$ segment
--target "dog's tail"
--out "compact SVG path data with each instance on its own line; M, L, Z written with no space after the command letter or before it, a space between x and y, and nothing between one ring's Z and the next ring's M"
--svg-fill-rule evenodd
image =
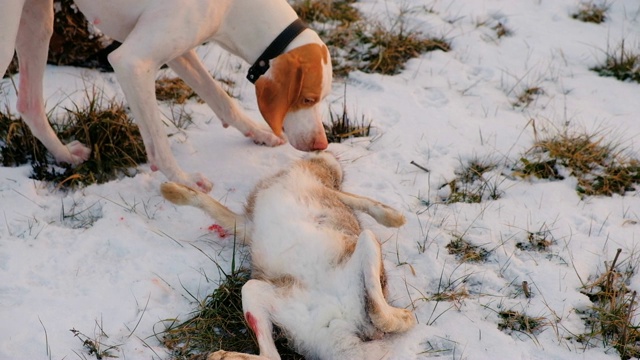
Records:
M162 184L160 189L164 198L177 205L189 205L200 209L211 216L215 220L227 231L235 234L236 238L240 240L244 243L249 241L247 232L247 220L245 216L235 213L208 195L199 191L186 186L172 182L167 182Z

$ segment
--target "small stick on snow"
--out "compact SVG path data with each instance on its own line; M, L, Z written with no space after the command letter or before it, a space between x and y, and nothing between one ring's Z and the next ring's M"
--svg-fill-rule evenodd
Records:
M411 161L410 164L411 164L426 172L431 172L428 169L418 164L414 161Z
M526 298L531 298L531 294L529 289L528 282L523 280L522 285L523 292Z

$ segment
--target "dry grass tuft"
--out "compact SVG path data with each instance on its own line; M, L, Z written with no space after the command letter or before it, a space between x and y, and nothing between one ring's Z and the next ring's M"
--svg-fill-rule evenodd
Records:
M356 137L366 137L370 135L372 120L366 120L364 115L361 115L359 122L353 119L346 106L346 85L344 94L345 104L343 102L342 113L330 112L330 120L329 124L323 124L326 136L330 143L339 143L346 139Z
M546 223L542 223L537 230L525 230L526 237L526 241L520 241L515 244L516 248L523 251L530 251L545 252L549 251L551 246L556 244L557 242L551 231L549 227Z
M498 326L500 330L508 333L517 332L532 334L538 334L547 323L547 320L543 317L532 317L520 312L512 310L507 310L498 312L500 319Z
M491 28L494 30L498 39L507 36L507 37L512 35L512 31L508 28L501 22L499 22Z
M101 360L107 358L118 358L114 353L119 351L119 345L111 345L105 344L100 340L103 338L108 338L108 336L104 333L102 329L101 324L95 324L99 329L99 336L93 339L79 331L73 328L70 330L76 338L77 338L82 342L84 350L86 351L89 356L95 356L96 360Z
M33 137L25 123L9 115L3 115L0 119L0 150L4 166L15 166L31 162L33 170L31 177L34 179L52 182L58 187L71 188L97 183L103 183L123 176L133 176L137 165L147 161L143 143L138 128L127 114L124 105L113 100L105 100L100 92L94 90L86 92L87 104L82 106L75 104L73 108L67 109L67 114L62 124L53 126L59 138L66 143L75 140L82 142L92 150L90 158L85 162L75 167L65 164L56 164L41 143Z
M602 65L590 69L596 72L601 76L612 77L622 81L632 81L640 83L640 54L637 49L635 50L630 50L625 47L625 43L624 39L616 49L607 49L605 63Z
M241 288L249 280L249 270L241 269L224 278L226 280L211 294L207 296L192 317L180 324L171 327L164 332L163 343L172 353L174 359L190 359L192 355L220 349L232 351L249 351L254 352L256 348L255 340L252 333L247 330L242 309Z
M629 289L627 285L636 270L637 261L633 261L632 257L627 261L617 262L622 249L618 249L614 259L603 274L599 275L591 282L583 286L582 293L589 297L593 304L588 310L582 313L588 332L577 336L577 340L587 346L593 346L594 342L602 342L604 346L616 349L623 360L640 357L640 324L634 323L637 313L636 292Z
M204 101L198 96L194 90L181 79L177 77L171 77L163 76L156 80L155 87L156 99L159 101L163 101L175 104L185 104L189 99L194 99L199 103L204 103ZM232 97L238 97L232 93L232 89L235 85L234 80L219 78L215 79L225 88L228 95Z
M40 162L45 161L47 150L31 133L25 123L19 118L10 113L6 108L5 111L0 113L0 160L3 166L17 166L31 162Z
M322 1L312 0L302 0L300 1L295 1L292 6L302 20L310 24L314 22L322 22L320 23L335 22L344 23L349 24L361 20L361 13L351 5L358 0L326 0Z
M557 242L551 233L551 231L544 225L537 231L527 231L527 242L520 242L516 243L516 248L525 251L531 251L544 252L549 251L549 248Z
M583 2L579 5L579 9L573 15L572 13L572 18L585 22L589 22L599 24L606 20L606 13L609 9L610 5L605 2L600 3L596 3L593 1L589 1L587 2Z
M164 332L163 343L171 352L173 359L184 360L204 359L207 353L220 349L255 354L259 352L253 332L248 330L242 309L241 288L249 279L249 270L241 268L227 276L215 291L206 298L192 317L182 323L171 326ZM285 337L276 335L277 339L276 345L283 359L291 359L296 360L304 358L287 347Z
M359 55L354 56L353 60L356 60L362 64L357 69L370 73L378 73L388 75L393 75L397 74L404 68L404 64L409 60L429 51L441 50L446 52L450 50L450 45L447 40L440 38L424 38L421 33L409 31L401 27L396 31L386 29L379 25L358 35L358 42L366 47L367 51Z
M156 98L159 101L166 101L177 104L184 104L188 99L196 98L199 103L204 103L193 90L181 79L176 77L175 78L163 77L156 80L155 88Z
M460 305L464 299L468 298L470 295L466 287L462 286L457 288L448 290L445 289L434 294L427 300L432 301L444 301L453 302L458 305Z
M514 175L522 177L527 177L532 176L543 179L558 180L564 179L563 175L560 175L556 166L557 162L557 159L546 159L540 154L535 154L533 160L525 157L520 158L519 162L514 170ZM526 155L532 155L531 150Z
M451 302L458 308L460 308L464 300L471 296L466 286L468 275L453 279L451 277L445 281L442 273L441 273L438 285L438 291L426 299L429 301L442 302L442 301Z
M489 35L489 39L495 41L499 40L504 37L508 37L513 35L513 31L506 25L506 19L504 18L492 17L484 19L478 19L476 23L476 28L483 28L490 29Z
M369 136L371 128L371 121L366 121L363 114L359 122L352 120L345 106L343 110L342 114L334 113L330 113L330 125L323 124L327 138L330 143L339 143L346 139L356 137L364 137Z
M597 135L579 134L575 135L561 134L545 139L536 141L534 145L519 161L514 170L514 174L522 177L531 176L554 180L563 178L560 170L564 169L577 178L578 182L577 190L580 194L589 195L606 195L619 194L624 195L625 192L635 190L640 178L640 161L624 156L615 144L605 142L604 137Z
M470 161L460 169L456 171L456 178L441 186L440 189L442 190L448 187L448 190L443 197L443 201L448 204L457 203L479 203L486 200L496 200L500 198L502 193L498 188L498 179L489 177L485 174L497 168L497 164L488 159L481 159L475 158Z
M534 102L537 97L544 94L544 90L540 87L535 86L533 87L529 87L523 90L522 92L512 104L515 108L525 108L529 106L533 102Z
M473 245L466 240L461 236L454 236L454 239L450 243L445 246L450 254L454 255L462 262L480 262L485 261L488 257L490 253L486 250L478 246Z
M435 38L424 37L420 32L410 31L400 24L396 29L387 29L380 24L364 19L358 11L352 7L354 0L302 0L293 2L294 9L298 12L299 16L308 22L320 35L329 47L332 56L334 75L345 76L355 69L370 73L377 73L389 75L399 74L408 60L428 51L438 50L449 51L451 46L448 41L442 38Z

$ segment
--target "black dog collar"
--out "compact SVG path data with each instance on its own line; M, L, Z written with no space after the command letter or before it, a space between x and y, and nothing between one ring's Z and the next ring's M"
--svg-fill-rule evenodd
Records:
M303 31L308 27L302 20L298 18L282 31L260 56L252 66L248 70L247 78L250 82L255 84L259 77L265 73L270 68L269 61L272 59L280 55L291 42Z

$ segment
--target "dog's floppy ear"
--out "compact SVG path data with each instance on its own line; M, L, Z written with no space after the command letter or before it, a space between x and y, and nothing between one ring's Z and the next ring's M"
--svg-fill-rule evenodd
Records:
M295 53L286 53L272 60L270 71L266 74L260 77L256 82L256 91L258 106L263 117L269 125L273 132L278 136L282 136L283 125L286 114L294 103L299 98L302 88L304 73L300 61Z

